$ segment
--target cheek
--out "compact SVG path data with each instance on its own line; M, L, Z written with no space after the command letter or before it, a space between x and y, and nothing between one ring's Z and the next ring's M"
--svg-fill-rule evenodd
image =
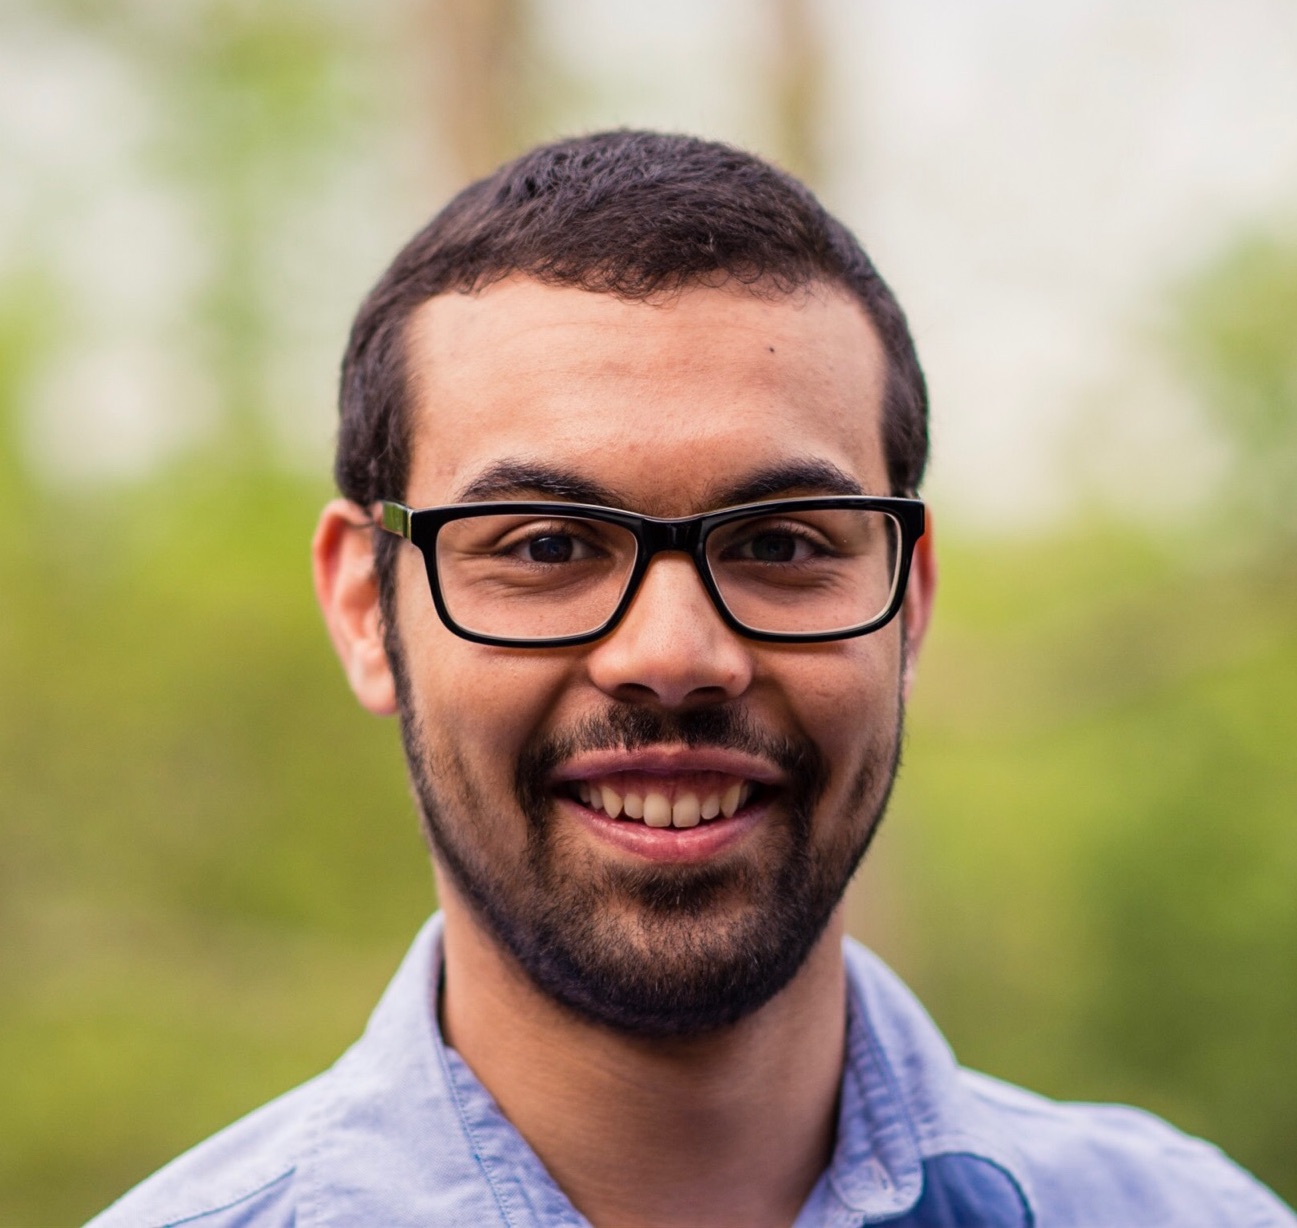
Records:
M497 777L511 781L519 750L546 727L557 695L563 690L565 667L541 656L491 648L459 639L437 624L417 651L406 650L412 702L423 726L425 744L434 752L448 751L479 780Z
M444 638L430 640L431 647L408 661L411 701L421 726L420 747L435 800L444 820L460 831L474 833L470 841L477 851L464 847L460 854L472 858L502 859L507 865L521 855L528 831L516 797L515 771L522 748L546 727L546 702L554 684L544 669L444 633Z
M811 654L800 663L796 678L788 676L782 684L804 733L815 742L833 765L855 765L861 757L891 743L896 731L901 666L900 637L889 634L890 628L875 635L837 644L831 652Z
M411 707L421 723L424 742L434 754L451 745L459 757L461 747L495 735L510 714L516 712L525 690L511 676L511 671L491 661L494 650L461 639L443 626L435 610L422 566L405 557L399 579L397 618Z

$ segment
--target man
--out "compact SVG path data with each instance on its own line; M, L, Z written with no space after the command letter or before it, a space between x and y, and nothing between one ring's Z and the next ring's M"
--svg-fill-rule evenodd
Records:
M853 238L799 183L746 154L691 139L622 131L542 147L462 192L397 258L361 309L344 363L337 476L343 496L324 509L314 543L316 591L349 683L367 710L399 716L411 780L436 865L442 911L422 932L360 1041L333 1069L183 1156L94 1222L98 1225L530 1225L955 1226L1294 1225L1290 1211L1212 1148L1132 1109L1056 1104L958 1068L923 1009L874 957L843 939L841 896L883 813L897 765L903 708L932 606L936 567L918 488L926 457L926 391L901 310Z

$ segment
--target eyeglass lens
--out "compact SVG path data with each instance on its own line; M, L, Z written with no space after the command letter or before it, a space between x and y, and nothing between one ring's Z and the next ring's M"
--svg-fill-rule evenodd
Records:
M495 514L460 518L444 524L437 537L436 562L443 600L451 618L464 629L488 636L515 639L557 638L591 632L606 623L622 600L634 570L638 546L634 534L620 526L579 516ZM726 607L739 622L754 631L811 635L867 625L890 607L896 586L901 536L899 523L887 512L854 508L761 513L719 525L706 540L707 563Z

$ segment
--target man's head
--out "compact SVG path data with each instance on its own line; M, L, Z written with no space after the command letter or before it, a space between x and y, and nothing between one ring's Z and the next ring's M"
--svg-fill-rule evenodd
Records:
M822 934L883 810L898 756L903 696L931 602L932 558L923 541L901 619L867 636L824 643L765 644L722 623L690 558L669 550L652 561L621 623L592 644L506 648L458 638L436 615L418 551L361 527L379 499L423 507L498 499L592 503L671 518L785 496L912 494L926 459L926 399L901 311L853 238L794 180L735 150L684 138L617 132L542 148L465 190L399 256L360 310L344 366L337 479L347 500L327 508L316 542L317 587L353 689L371 711L399 711L412 780L442 876L443 898L511 957L545 994L587 1017L630 1032L670 1034L721 1027L758 1008L791 979ZM538 532L587 558L599 551L551 515ZM467 559L480 570L487 556L521 559L512 537ZM778 524L781 544L804 530ZM495 601L518 600L517 583Z

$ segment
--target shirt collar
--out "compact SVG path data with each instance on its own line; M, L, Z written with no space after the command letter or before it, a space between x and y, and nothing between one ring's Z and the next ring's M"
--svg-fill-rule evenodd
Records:
M908 1212L922 1193L924 1160L945 1154L963 1153L989 1161L1010 1175L1030 1204L1034 1201L1023 1158L992 1109L972 1093L948 1044L919 1001L898 977L870 951L849 938L844 944L848 991L848 1039L838 1143L827 1177L835 1194L847 1209L870 1220Z
M324 1078L333 1080L332 1094L323 1098L311 1131L311 1144L299 1168L305 1194L298 1211L302 1228L342 1228L360 1223L384 1224L385 1228L424 1228L428 1223L517 1224L497 1199L478 1152L482 1123L466 1117L451 1090L448 1054L436 1024L434 993L440 973L442 921L438 913L422 929L370 1019L363 1035Z

